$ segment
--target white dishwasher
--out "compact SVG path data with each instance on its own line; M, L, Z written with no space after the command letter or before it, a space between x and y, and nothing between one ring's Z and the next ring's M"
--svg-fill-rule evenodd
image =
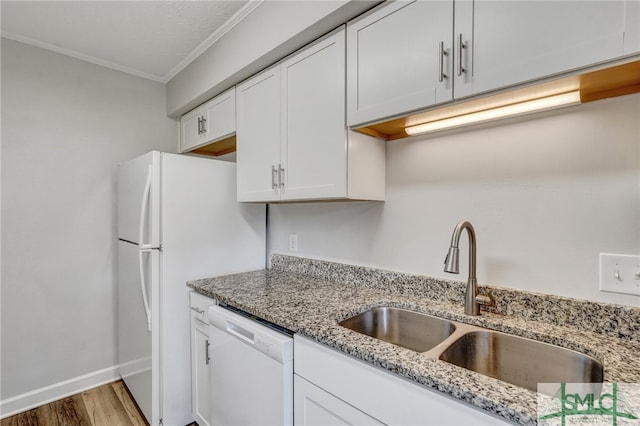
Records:
M232 307L212 306L208 310L208 318L211 325L210 329L211 413L211 426L244 425L248 426L265 425L293 425L293 341L291 332L254 317L248 317L231 311Z

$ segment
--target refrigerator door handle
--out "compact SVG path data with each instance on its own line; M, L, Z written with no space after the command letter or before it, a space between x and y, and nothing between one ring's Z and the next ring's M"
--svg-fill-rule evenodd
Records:
M145 230L148 213L152 180L152 167L153 166L149 165L147 178L143 192L142 196L140 212L139 225L139 235L138 239L139 243L139 248L144 250L151 248L151 244L144 244L144 230Z
M142 198L140 213L139 230L139 249L138 253L139 261L139 277L142 295L147 321L147 328L150 333L151 331L151 321L149 305L146 287L146 283L144 267L144 261L143 257L145 252L149 252L151 249L151 244L143 244L144 231L146 224L147 213L149 205L150 194L152 178L152 166L149 165L147 178Z
M143 258L144 254L151 250L138 250L139 260L139 278L144 307L146 315L147 321L147 328L150 333L151 331L151 321L150 312L147 293L146 288L146 282L144 270L144 265Z

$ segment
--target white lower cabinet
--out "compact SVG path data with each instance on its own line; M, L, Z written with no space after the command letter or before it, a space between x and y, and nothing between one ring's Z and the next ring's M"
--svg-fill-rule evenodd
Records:
M192 414L195 421L201 426L210 426L210 420L211 416L210 407L210 372L209 363L210 359L209 352L210 347L209 336L209 324L207 318L207 313L208 307L215 304L214 300L195 292L191 292L190 300L191 326L190 332L191 336L191 362L192 384Z
M296 425L312 426L329 425L384 425L382 423L352 406L339 399L311 383L298 375L294 375L295 398L294 411L295 415L294 420Z
M506 424L506 421L442 394L406 380L331 349L306 338L294 335L294 370L295 374L294 393L295 421L296 425L338 425L351 424L426 425L485 425Z

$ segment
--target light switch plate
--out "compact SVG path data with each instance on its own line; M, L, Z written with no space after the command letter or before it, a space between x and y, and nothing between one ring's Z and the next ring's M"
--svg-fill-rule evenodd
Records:
M631 295L640 295L640 256L634 255L600 253L600 291L620 293Z
M293 233L291 234L289 234L289 251L292 252L297 252L298 248L298 238L297 234Z

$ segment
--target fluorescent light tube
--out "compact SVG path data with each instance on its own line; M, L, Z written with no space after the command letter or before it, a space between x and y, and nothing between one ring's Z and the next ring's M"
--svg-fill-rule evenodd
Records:
M476 123L492 121L497 119L516 116L524 114L580 104L580 93L577 89L576 91L550 96L498 107L443 119L406 127L405 131L409 136L470 125Z

